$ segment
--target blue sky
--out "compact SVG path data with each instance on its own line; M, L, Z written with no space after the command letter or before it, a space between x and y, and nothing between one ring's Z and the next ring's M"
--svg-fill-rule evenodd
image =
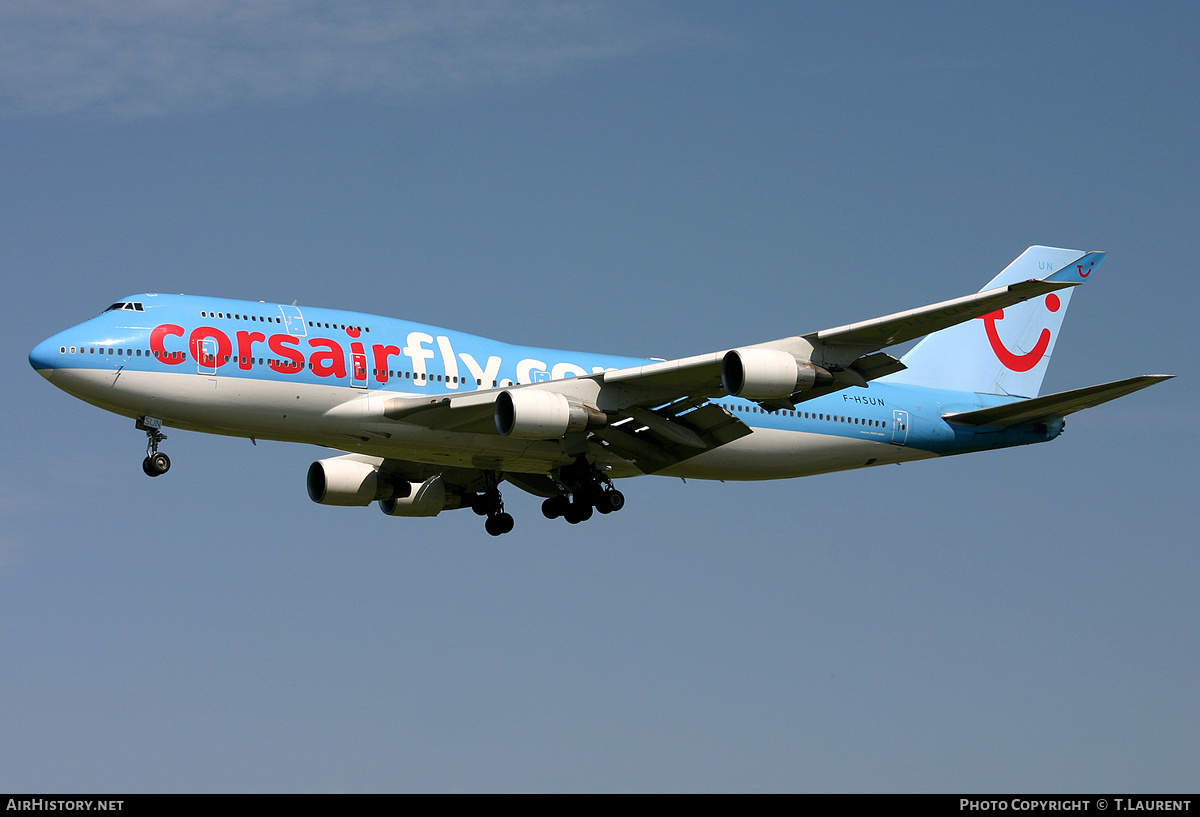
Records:
M1196 306L1198 12L1190 4L899 4L369 3L95 2L6 3L0 14L0 277L10 318L0 323L8 454L0 478L0 789L36 791L794 790L877 791L1193 791L1200 764L1194 337ZM1065 435L1048 445L792 481L745 485L644 478L626 483L627 509L576 527L541 519L536 499L508 491L517 531L495 541L470 513L411 520L311 504L302 484L319 449L170 432L171 474L151 483L140 471L144 438L129 422L70 399L27 367L35 343L135 291L184 292L338 307L403 317L527 344L669 358L833 326L975 291L1030 243L1110 251L1100 276L1073 300L1045 387L1057 391L1154 371L1180 378L1069 420Z

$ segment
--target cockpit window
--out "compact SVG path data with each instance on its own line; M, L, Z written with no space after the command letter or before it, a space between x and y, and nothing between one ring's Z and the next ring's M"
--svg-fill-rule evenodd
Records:
M138 302L116 302L106 309L104 312L119 310L123 310L144 312L144 307L142 303Z

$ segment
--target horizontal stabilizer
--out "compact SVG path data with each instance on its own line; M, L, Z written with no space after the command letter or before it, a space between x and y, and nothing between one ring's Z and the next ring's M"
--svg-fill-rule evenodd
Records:
M943 415L946 421L956 425L993 428L1005 428L1057 419L1078 411L1096 406L1145 388L1174 377L1170 375L1157 374L1140 376L1118 381L1057 393L989 408Z

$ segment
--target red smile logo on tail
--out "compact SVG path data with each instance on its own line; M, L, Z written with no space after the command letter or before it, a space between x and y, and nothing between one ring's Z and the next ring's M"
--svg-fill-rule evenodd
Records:
M1031 370L1041 361L1049 347L1052 335L1049 329L1043 328L1032 350L1023 354L1014 353L1005 346L997 330L996 323L1004 318L1004 310L999 310L983 317L986 333L994 353L1004 366L1013 371L1024 372ZM1056 294L1050 293L1045 300L1046 308L1051 312L1057 312L1061 306L1060 300ZM1081 266L1080 273L1084 278L1091 270L1084 273Z

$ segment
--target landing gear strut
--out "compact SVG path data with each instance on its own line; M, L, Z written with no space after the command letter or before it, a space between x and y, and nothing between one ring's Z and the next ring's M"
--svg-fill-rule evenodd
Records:
M622 509L625 503L624 495L613 487L611 480L594 466L588 463L582 457L575 463L560 470L560 479L567 492L547 499L542 504L543 515L550 519L563 517L571 524L577 524L592 518L593 510L606 514Z
M471 508L477 515L486 515L485 529L487 533L493 536L498 536L512 531L515 525L513 517L504 511L503 501L499 489L493 484L483 492L475 495L471 501Z
M142 464L143 471L147 476L156 477L165 473L170 469L171 463L169 457L164 453L158 451L158 444L168 437L160 432L161 420L149 417L142 417L137 420L136 427L145 431L148 439L147 454Z

